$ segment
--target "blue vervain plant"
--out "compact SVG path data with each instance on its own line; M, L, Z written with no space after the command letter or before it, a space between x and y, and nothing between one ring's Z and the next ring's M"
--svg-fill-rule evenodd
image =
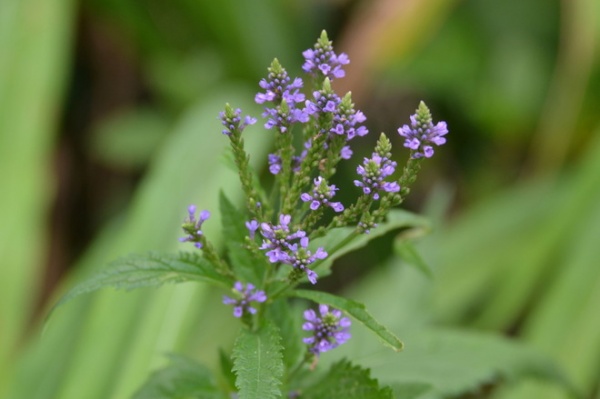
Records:
M220 202L224 234L227 238L225 251L219 251L203 233L202 227L210 218L210 212L190 204L182 228L185 235L179 241L193 243L194 251L177 254L150 253L122 258L99 274L76 286L59 301L58 305L80 294L108 286L129 289L144 286L155 286L168 282L200 281L225 288L230 292L223 296L223 304L233 306L232 313L243 324L230 355L222 353L223 384L217 385L210 371L185 358L173 357L171 367L152 375L135 397L260 398L319 398L324 397L389 398L393 393L369 376L369 372L346 361L337 362L328 373L317 378L311 371L318 367L319 356L350 340L351 318L363 324L385 344L398 352L404 345L393 333L374 319L361 303L325 292L297 288L301 284L317 285L320 279L329 274L333 261L340 256L367 243L371 239L392 229L423 225L423 218L394 208L403 202L417 176L422 161L434 154L433 146L443 145L448 131L445 122L434 123L429 109L422 101L408 123L397 130L410 154L400 174L396 172L398 164L392 160L392 142L382 132L372 154L357 166L356 201L346 205L335 198L340 188L330 183L340 162L352 160L350 142L368 134L363 113L355 109L350 92L340 98L332 89L331 81L345 77L344 66L350 62L346 54L336 54L324 31L314 47L304 52L304 70L312 94L304 93L305 81L298 77L292 79L276 58L268 69L268 76L259 83L261 89L254 101L264 106L264 127L276 135L276 148L267 158L270 173L274 176L272 187L267 191L249 164L249 157L244 148L243 131L258 121L227 104L219 116L224 128L222 133L229 140L245 198L244 210L237 209L222 192ZM316 307L305 310L302 331L290 329L290 319L295 308L290 304L292 297L313 301ZM302 145L296 149L294 138L300 136Z

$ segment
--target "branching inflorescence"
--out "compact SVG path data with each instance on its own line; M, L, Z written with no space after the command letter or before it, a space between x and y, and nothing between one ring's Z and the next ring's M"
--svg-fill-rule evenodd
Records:
M229 289L222 302L233 307L233 315L242 325L230 356L221 356L222 383L215 384L208 369L192 367L186 360L185 367L152 374L151 393L139 397L187 396L197 394L203 397L265 399L288 397L341 397L390 398L391 391L386 388L379 390L367 371L341 362L344 371L331 373L311 388L305 367L315 368L321 355L347 342L350 338L351 316L397 352L404 346L394 334L375 320L362 303L313 288L329 273L334 259L366 243L378 234L366 235L376 228L383 232L399 228L426 227L422 219L392 208L402 203L417 175L422 161L434 156L433 146L444 145L448 130L445 122L434 123L429 110L422 101L408 124L398 128L398 138L409 151L405 165L401 169L392 154L392 142L384 133L380 134L370 156L353 160L352 142L369 134L364 113L355 108L350 92L340 97L332 88L331 81L345 77L344 66L351 62L346 54L336 54L324 31L314 47L305 51L303 69L308 79L290 76L277 59L269 66L267 77L261 80L255 102L263 107L262 126L275 137L275 148L265 159L269 172L265 180L274 182L268 191L251 167L244 143L247 127L259 121L227 103L218 118L223 126L222 133L229 142L244 196L244 210L239 209L221 192L220 209L225 248L222 252L208 240L204 227L212 213L190 204L182 226L185 235L179 241L193 244L194 250L175 255L155 253L123 259L114 266L71 290L58 304L78 295L103 287L130 288L194 281ZM340 162L350 162L357 175L345 184L335 175ZM319 311L304 309L304 322L300 328L302 312L290 298L313 301ZM310 290L300 289L302 283L309 283ZM345 371L352 371L351 385ZM329 375L338 375L332 384ZM346 190L352 195L339 196Z
M246 199L249 216L245 223L247 231L246 251L264 258L257 282L235 281L232 297L225 296L223 302L234 306L234 315L253 329L257 326L256 316L261 308L284 296L298 284L305 281L317 285L319 264L361 234L366 234L384 220L389 210L401 203L408 192L408 185L414 181L422 159L431 157L434 152L432 145L440 146L446 142L447 127L445 121L434 124L429 108L421 101L414 115L410 116L410 124L402 126L398 131L410 153L402 174L397 176L397 162L392 159L392 143L383 132L372 154L356 166L356 201L345 205L333 198L341 188L329 183L339 162L353 159L349 142L370 133L365 126L366 116L356 109L349 92L341 98L332 90L331 81L345 76L344 66L350 62L346 54L336 54L324 31L314 47L305 51L303 69L308 75L313 89L306 94L305 81L299 77L291 77L276 58L269 67L267 77L259 82L260 91L255 95L255 102L263 106L264 127L276 133L276 149L267 158L268 169L276 180L269 198L258 196L265 190L255 188L256 180L250 167L241 136L246 126L256 123L256 119L249 116L242 117L242 112L227 105L219 117L226 128L222 131L230 140ZM315 357L344 343L350 338L349 329L351 322L339 311L321 303L318 312L309 309L304 312L305 322L302 329L313 334L303 339L309 353ZM207 211L201 212L199 220L195 218L195 207L190 205L183 228L187 235L181 240L193 242L196 247L206 252L207 242L201 230L202 223L210 216ZM353 227L353 232L335 247L312 246L311 241L327 235L331 229ZM293 137L297 133L302 140L302 146L295 147ZM227 262L220 258L220 265Z

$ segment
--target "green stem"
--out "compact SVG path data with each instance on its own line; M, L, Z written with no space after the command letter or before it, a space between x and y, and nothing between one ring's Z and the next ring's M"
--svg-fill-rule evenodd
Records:
M307 350L307 351L303 359L287 374L286 379L286 383L289 383L296 374L301 370L304 365L305 364L309 363L314 356L314 355Z
M249 165L249 156L244 149L244 142L239 131L234 131L230 136L230 142L235 162L239 172L239 176L242 187L246 197L246 205L251 215L258 217L259 213L257 209L257 203L260 198L254 184L256 183ZM268 206L268 204L263 204L263 206Z

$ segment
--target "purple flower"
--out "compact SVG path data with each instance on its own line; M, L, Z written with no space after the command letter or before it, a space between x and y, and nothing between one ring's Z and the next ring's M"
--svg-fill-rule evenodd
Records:
M273 103L273 107L265 107L262 116L268 119L264 126L268 129L277 128L281 134L287 132L293 123L305 123L309 121L309 116L304 109L298 108L296 104L302 104L305 100L305 95L299 91L303 85L302 79L296 77L292 82L286 71L276 58L269 68L269 73L266 79L262 79L258 84L265 92L260 92L255 96L255 100L258 104Z
M245 223L245 224L249 232L249 237L251 240L254 239L255 233L258 229L259 227L259 223L255 220L251 220Z
M306 102L306 113L309 115L321 114L326 113L334 113L338 111L338 106L341 102L340 97L336 94L325 89L326 90L317 91L313 92L313 97L314 101L308 100Z
M315 75L319 74L331 80L335 78L341 78L345 76L345 72L342 68L343 65L346 65L350 62L347 55L343 53L336 55L333 50L332 43L328 38L326 33L324 30L319 39L313 48L307 50L302 53L305 59L302 69L306 72Z
M314 187L311 195L307 193L303 193L301 196L302 201L306 202L311 201L310 207L313 211L318 209L321 205L325 206L329 206L336 212L340 212L344 210L344 206L339 202L330 202L338 188L334 185L328 186L326 180L320 176L314 179Z
M289 106L303 102L305 97L300 91L303 86L303 82L301 78L295 78L292 82L286 70L279 64L278 60L275 59L269 69L269 73L266 79L262 79L258 84L264 91L256 94L255 99L255 103L262 104L266 102L272 102L278 105L283 99L287 102Z
M353 153L349 146L344 146L340 152L340 156L341 158L346 160L350 159Z
M431 114L425 103L421 102L418 107L416 113L410 116L411 124L402 127L398 129L398 133L405 138L404 146L413 150L412 158L420 158L424 157L429 158L434 154L433 144L440 146L447 142L445 137L442 137L448 133L446 122L439 122L434 126Z
M305 123L309 121L309 114L303 109L295 108L291 107L284 99L282 103L274 108L266 108L262 115L264 117L268 118L267 122L263 125L267 129L276 128L280 133L284 133L288 132L291 125L295 123Z
M226 105L225 111L219 113L219 118L221 122L225 128L222 133L228 136L235 132L242 132L246 126L255 124L257 120L255 118L248 116L244 117L244 121L242 123L241 116L241 109L237 109L233 110L229 105Z
M308 331L312 331L312 336L303 339L303 342L309 345L309 351L318 356L322 353L333 349L349 340L352 336L348 331L351 324L350 318L342 317L341 311L333 309L330 310L328 306L321 304L319 307L320 318L314 310L310 309L304 312L304 317L306 321L303 325L303 330Z
M365 115L360 111L356 111L352 102L350 93L348 93L341 101L333 117L332 127L330 130L330 135L346 136L346 140L350 140L357 136L363 136L369 133L367 129L363 124L366 120Z
M386 157L381 157L378 153L373 153L371 158L364 158L363 165L359 165L357 168L357 173L362 177L362 181L356 180L353 183L358 187L362 187L363 193L367 195L371 194L374 200L379 200L379 191L392 192L397 192L401 189L397 182L385 182L384 179L394 173L397 164Z
M180 242L193 242L195 247L199 249L203 246L201 239L203 232L201 231L201 227L204 221L210 217L210 212L206 210L201 211L199 219L196 219L195 215L196 211L196 206L191 204L188 208L188 217L184 221L182 228L187 235L187 236L179 239Z
M260 248L264 250L268 250L266 253L271 263L284 262L290 259L289 251L293 248L293 241L306 236L305 232L301 230L291 233L289 226L291 219L290 215L281 214L279 219L280 221L280 225L273 225L269 223L261 223L260 228L261 235L265 238Z
M321 246L313 254L308 250L309 238L303 236L300 240L300 248L297 243L290 246L291 254L287 254L287 258L282 262L290 265L296 269L300 270L306 273L309 280L312 284L316 284L318 275L312 270L307 267L309 265L313 263L318 259L325 259L328 255Z
M249 283L245 286L239 281L234 284L233 291L235 298L224 295L223 298L223 303L227 305L234 305L233 315L238 318L242 317L245 314L254 314L258 311L249 304L252 302L256 302L261 303L266 301L267 297L264 291L256 290L253 284Z
M269 154L268 157L269 170L273 175L277 175L281 170L282 166L282 161L281 157L275 154Z
M310 138L304 145L304 149L300 156L292 156L292 172L299 172L302 162L306 156L311 144ZM282 160L280 156L275 154L269 154L268 157L269 170L273 175L277 175L281 171L282 165Z

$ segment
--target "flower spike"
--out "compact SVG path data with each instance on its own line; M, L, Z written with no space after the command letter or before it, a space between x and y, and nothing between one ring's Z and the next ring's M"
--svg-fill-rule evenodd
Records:
M444 137L448 132L447 126L446 122L442 121L434 125L432 121L432 115L428 108L424 102L420 102L415 114L410 116L411 124L402 127L398 129L398 133L405 138L404 147L412 149L412 158L419 158L424 157L429 158L433 156L434 152L432 145L434 144L438 146L445 144L447 139Z

